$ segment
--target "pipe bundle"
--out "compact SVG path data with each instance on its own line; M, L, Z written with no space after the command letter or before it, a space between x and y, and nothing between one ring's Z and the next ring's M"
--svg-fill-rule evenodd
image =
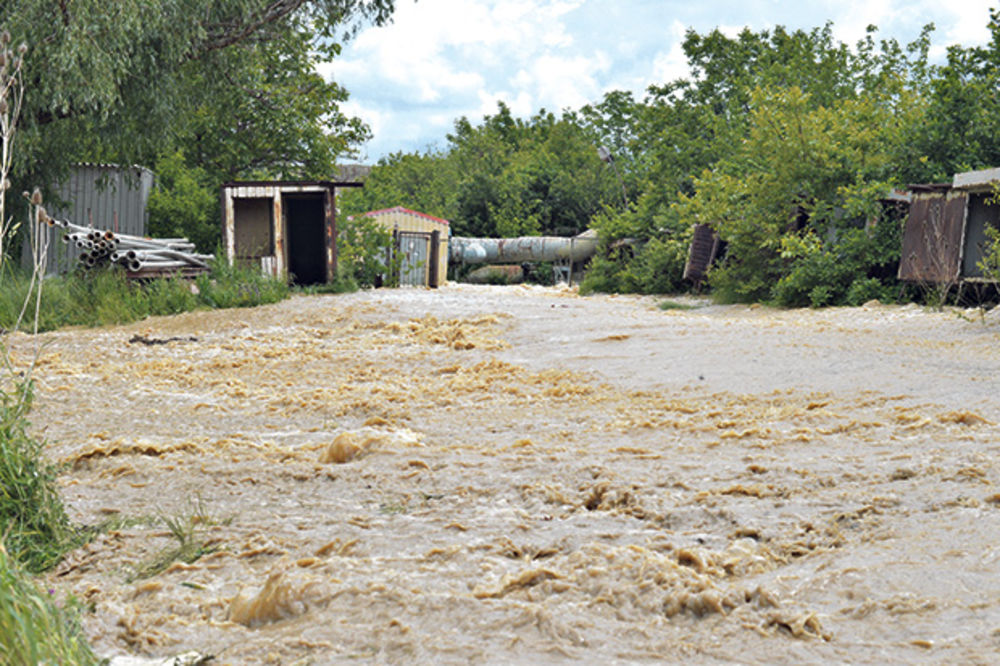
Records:
M75 245L80 250L79 261L86 269L117 264L123 266L132 278L157 277L172 275L194 276L209 271L208 261L212 256L194 253L195 245L185 238L173 238L155 239L123 234L80 226L67 221L50 219L50 225L64 229L62 240Z

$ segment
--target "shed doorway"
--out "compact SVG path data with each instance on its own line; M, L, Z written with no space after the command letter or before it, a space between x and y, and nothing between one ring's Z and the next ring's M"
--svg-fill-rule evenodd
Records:
M293 283L299 285L325 284L327 278L326 263L326 228L325 201L323 193L306 193L304 194L286 194L282 196L282 207L284 215L287 242L288 268Z
M400 286L423 286L427 284L426 275L428 263L428 253L431 234L418 232L409 232L399 231L397 235L397 246L400 259Z
M987 226L996 226L996 222L1000 217L1000 206L995 202L992 193L974 193L969 196L963 255L963 263L962 276L980 278L986 277L980 265L989 248L989 241L986 234Z

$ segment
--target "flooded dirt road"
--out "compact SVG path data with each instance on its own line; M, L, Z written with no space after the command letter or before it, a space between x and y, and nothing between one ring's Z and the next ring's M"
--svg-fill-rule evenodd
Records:
M72 517L83 524L112 520L115 527L73 554L46 578L59 598L72 594L83 603L85 631L101 655L170 655L196 649L223 664L449 663L995 663L1000 657L1000 437L1000 319L973 320L910 306L781 311L693 302L695 309L662 311L642 297L580 297L565 289L449 286L437 291L385 290L340 296L301 297L253 310L190 313L121 327L48 333L39 363L34 430L48 440L50 457L67 465L60 482ZM27 356L32 340L20 336L14 346Z

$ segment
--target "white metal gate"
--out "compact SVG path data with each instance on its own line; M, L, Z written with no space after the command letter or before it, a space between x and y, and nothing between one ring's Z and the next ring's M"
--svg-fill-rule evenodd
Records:
M426 271L430 238L428 233L406 232L400 231L397 237L398 243L397 247L400 259L400 286L426 286Z

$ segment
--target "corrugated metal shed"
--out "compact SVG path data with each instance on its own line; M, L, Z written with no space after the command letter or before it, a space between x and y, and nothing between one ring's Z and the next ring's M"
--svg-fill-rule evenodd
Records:
M80 164L72 166L66 180L56 187L56 194L62 205L51 204L46 207L52 217L83 226L98 228L136 236L147 236L148 216L146 207L153 185L154 177L150 170L140 166L125 167L109 164ZM60 238L51 237L48 252L48 274L64 273L74 268L79 263L75 245L63 243ZM25 243L23 262L30 268L30 250Z
M936 284L946 284L985 278L979 266L983 258L986 244L985 230L987 226L997 227L1000 223L1000 208L994 200L996 189L1000 184L1000 168L954 174L952 183L911 185L912 200L903 233L902 252L898 276L900 280Z
M224 248L229 262L259 265L264 272L275 276L286 275L298 284L314 284L334 281L337 273L336 218L336 193L339 188L361 186L356 182L312 181L243 181L223 184L221 192Z
M450 223L445 219L401 207L396 207L364 213L364 216L372 218L394 234L394 250L401 259L400 274L400 284L412 286L429 286L435 288L445 281L448 267L448 246L450 234Z

